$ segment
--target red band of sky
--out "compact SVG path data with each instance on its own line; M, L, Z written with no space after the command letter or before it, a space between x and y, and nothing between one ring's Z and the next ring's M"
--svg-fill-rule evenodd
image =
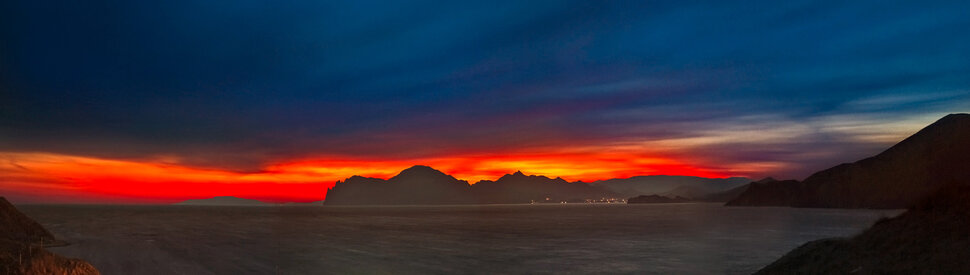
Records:
M623 178L640 175L685 175L707 177L722 177L744 175L742 167L701 167L690 165L688 160L657 156L647 156L616 153L571 153L461 156L402 160L382 160L329 157L286 161L268 165L261 172L245 173L183 166L169 161L144 161L114 160L44 153L0 153L2 177L1 191L21 201L56 202L170 203L188 199L208 198L215 196L233 196L275 202L304 202L324 200L326 190L337 181L355 175L382 178L388 178L413 165L427 165L472 183L482 180L493 180L505 174L520 170L524 173L560 177L572 181L580 180L589 182L602 179Z

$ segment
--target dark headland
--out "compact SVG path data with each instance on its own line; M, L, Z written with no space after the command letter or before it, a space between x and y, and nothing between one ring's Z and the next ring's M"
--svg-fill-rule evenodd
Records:
M842 164L816 173L801 181L778 181L753 184L735 199L728 202L727 206L775 206L841 208L905 208L917 202L945 185L966 183L965 179L970 179L970 114L952 114L946 116L879 154L853 163Z
M57 274L80 275L101 274L93 266L83 260L66 258L49 252L42 248L45 244L58 243L53 235L38 223L25 215L18 210L4 198L0 196L0 274Z
M731 206L777 206L843 208L909 208L906 212L896 217L881 220L859 235L849 239L826 239L808 242L761 270L757 274L966 274L970 269L970 211L970 114L952 114L946 116L879 154L850 164L842 164L816 173L801 182L792 180L756 182L749 184L745 191L726 205Z
M966 274L970 269L970 209L970 185L944 187L914 206L899 216L878 221L869 229L857 236L847 239L838 238L818 240L806 243L761 270L755 274Z

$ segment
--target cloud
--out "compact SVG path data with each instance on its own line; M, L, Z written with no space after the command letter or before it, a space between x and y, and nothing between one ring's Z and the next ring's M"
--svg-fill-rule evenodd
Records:
M887 109L903 107L903 108L910 107L916 104L922 104L955 101L964 103L970 96L970 90L959 90L955 91L938 92L928 91L903 93L883 94L856 99L845 103L845 108L855 109L861 111L885 110Z
M0 105L0 152L46 153L135 162L159 162L239 173L256 173L288 160L330 156L396 160L416 160L492 153L513 158L518 154L589 149L670 155L706 169L732 169L741 174L799 177L811 170L869 155L946 113L970 109L966 88L970 85L970 38L963 33L970 25L963 2L934 5L870 2L839 4L809 2L704 3L612 2L397 3L299 1L294 3L169 1L162 3L94 3L82 4L34 2L5 3L0 15ZM745 170L724 163L741 163Z

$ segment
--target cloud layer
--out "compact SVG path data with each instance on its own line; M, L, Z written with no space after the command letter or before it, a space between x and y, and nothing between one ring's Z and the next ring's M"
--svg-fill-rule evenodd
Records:
M870 1L839 3L757 1L749 3L637 1L590 2L552 1L453 3L414 1L298 1L283 3L255 1L167 1L158 3L10 1L0 4L0 152L46 153L114 160L153 162L163 159L182 166L245 173L265 171L269 165L307 159L357 158L402 161L487 154L510 156L569 153L579 151L619 152L617 156L676 158L698 168L750 176L805 177L810 171L874 154L947 113L970 111L970 17L965 16L968 4Z

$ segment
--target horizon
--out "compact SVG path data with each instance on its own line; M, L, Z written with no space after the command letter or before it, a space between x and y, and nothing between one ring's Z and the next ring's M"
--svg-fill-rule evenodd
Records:
M752 181L761 180L738 176L716 177L709 177L678 175L657 174L653 175L635 175L627 177L597 179L589 181L577 180L570 180L557 176L527 173L520 170L500 175L494 178L488 179L469 180L457 177L428 165L416 164L403 169L397 173L390 176L380 177L371 177L359 175L353 175L343 179L339 179L330 184L321 183L321 186L327 186L322 194L325 196L317 200L305 200L306 198L295 200L285 197L256 197L245 195L241 196L235 195L195 196L176 198L168 198L148 200L132 200L106 201L102 200L86 201L68 201L64 202L60 201L18 201L17 204L51 204L55 205L68 204L86 204L91 205L114 204L141 205L165 205L174 204L188 200L200 200L223 197L230 198L238 198L258 201L269 204L301 203L320 202L324 200L327 192L331 189L338 183L353 177L361 177L388 180L398 175L405 170L421 166L430 168L430 169L441 172L458 180L464 182L470 186L485 181L496 181L502 177L520 173L528 177L542 177L550 179L563 179L570 183L579 183L590 184L602 181L615 180L631 179L639 177L692 177L708 179L721 179L744 178Z
M802 179L819 170L877 154L947 114L970 111L970 47L968 3L830 3L761 1L735 5L712 1L677 5L660 1L594 3L575 1L501 3L333 2L197 2L181 0L161 3L65 2L12 2L0 4L0 175L0 195L17 202L92 203L147 203L219 196L315 202L337 181L356 175L386 179L411 165L424 164L470 183L497 178L514 171L584 182L649 175Z

